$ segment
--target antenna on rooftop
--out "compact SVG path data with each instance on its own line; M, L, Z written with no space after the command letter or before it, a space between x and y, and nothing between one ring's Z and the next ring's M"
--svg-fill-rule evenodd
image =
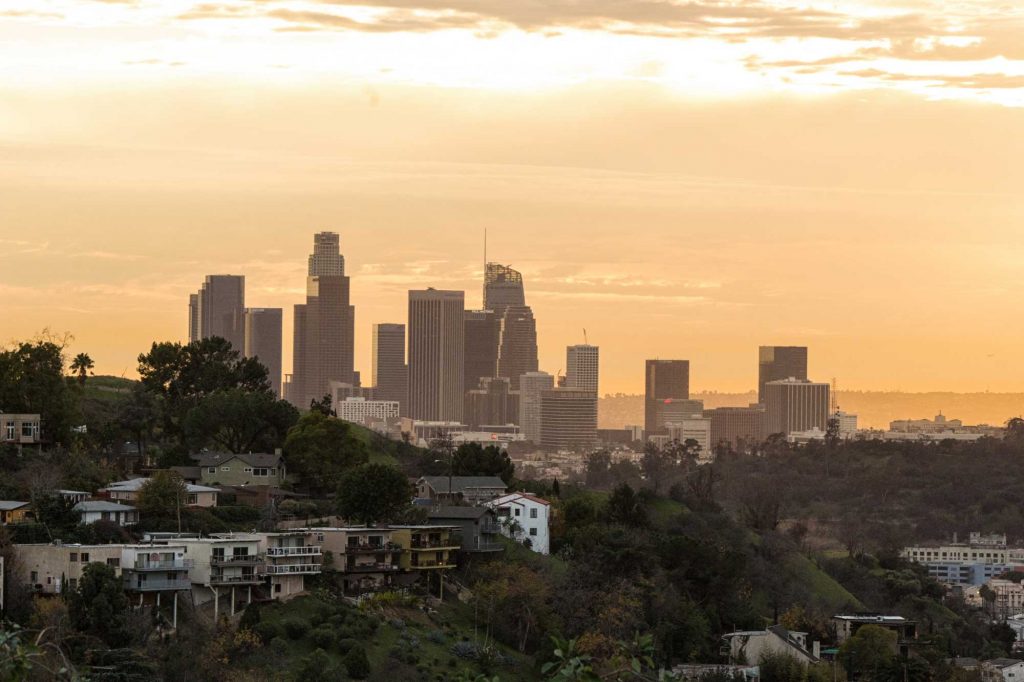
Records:
M587 333L585 328L583 328L583 332L585 345L589 345L587 337Z

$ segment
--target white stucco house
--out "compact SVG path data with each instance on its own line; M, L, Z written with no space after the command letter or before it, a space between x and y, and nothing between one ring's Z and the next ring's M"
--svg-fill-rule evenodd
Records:
M501 528L504 535L529 546L533 551L543 554L550 554L550 526L551 506L548 501L528 493L517 492L504 495L487 504L496 510Z
M111 521L120 526L128 526L135 525L138 521L138 512L135 507L102 500L78 502L72 509L79 514L81 524L90 524L102 520Z

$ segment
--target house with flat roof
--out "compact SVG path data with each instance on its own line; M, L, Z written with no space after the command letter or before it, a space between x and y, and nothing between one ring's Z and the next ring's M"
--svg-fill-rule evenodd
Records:
M120 526L131 526L138 523L139 514L135 507L104 500L89 500L79 502L73 506L73 511L79 514L81 524L90 524L99 521L110 521Z
M321 546L324 554L323 571L340 574L342 587L346 594L357 595L385 588L395 583L400 583L402 553L407 551L402 545L394 541L392 529L367 527L329 527L307 529Z
M307 529L295 529L286 531L259 533L260 549L266 558L264 571L272 598L285 600L305 591L305 576L318 574L322 572L323 555L321 546L317 543L315 532Z
M16 446L19 450L26 445L41 445L41 416L37 414L11 414L0 412L0 444L8 444Z
M910 641L917 638L916 622L908 620L901 616L864 613L856 614L842 614L833 616L832 621L836 634L836 644L840 645L855 634L860 628L866 625L880 626L897 634L897 653L904 656L908 654Z
M253 588L262 585L264 578L259 571L265 562L260 550L260 538L253 534L238 533L203 538L192 536L153 536L155 542L166 542L184 545L188 558L194 563L190 574L191 586L194 602L199 605L213 603L215 621L219 616L223 601L225 610L232 615L253 600Z
M150 480L146 478L136 478L112 483L99 491L114 501L124 503L134 503L138 498L139 491ZM217 506L217 496L219 492L218 488L185 483L186 496L183 502L184 506L207 508Z
M240 486L259 485L280 486L286 479L285 463L281 454L254 453L243 454L223 453L206 453L191 455L198 467L200 476L199 482L203 485L217 485Z
M809 644L807 640L807 633L790 631L780 625L775 625L763 630L733 632L723 636L723 654L727 656L730 663L741 665L757 665L764 654L786 655L806 666L820 661L820 645L817 641Z

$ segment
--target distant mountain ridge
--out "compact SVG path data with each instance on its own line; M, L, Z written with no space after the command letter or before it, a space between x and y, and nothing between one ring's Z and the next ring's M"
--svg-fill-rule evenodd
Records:
M887 428L891 420L932 418L941 412L949 419L961 419L965 425L983 424L1002 425L1010 418L1024 414L1024 393L974 393L932 392L916 393L889 391L840 391L838 393L838 406L844 411L857 414L859 427L864 428ZM644 424L643 395L606 395L599 400L599 428L619 428L629 424ZM703 400L706 408L729 406L745 406L757 400L756 393L725 393L706 391L691 394L691 398Z

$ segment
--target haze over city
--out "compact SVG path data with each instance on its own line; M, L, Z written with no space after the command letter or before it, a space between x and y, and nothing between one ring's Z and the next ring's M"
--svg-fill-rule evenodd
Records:
M1024 322L1011 313L1020 297L1023 152L1021 10L1001 2L851 2L795 9L773 3L699 4L348 2L325 3L13 2L0 13L0 60L15 77L0 84L0 316L4 341L43 330L71 331L102 373L134 375L136 357L155 339L185 339L182 300L207 273L245 273L250 301L285 309L285 330L302 293L310 233L339 231L356 303L356 366L368 371L372 323L405 318L406 289L428 287L467 290L467 306L479 302L483 228L490 233L490 258L522 271L537 319L541 366L553 372L564 366L564 346L589 338L602 347L602 392L641 393L644 357L686 357L692 361L694 390L752 391L757 344L809 344L812 375L850 389L1016 391L1024 384L1024 361L1015 350Z

